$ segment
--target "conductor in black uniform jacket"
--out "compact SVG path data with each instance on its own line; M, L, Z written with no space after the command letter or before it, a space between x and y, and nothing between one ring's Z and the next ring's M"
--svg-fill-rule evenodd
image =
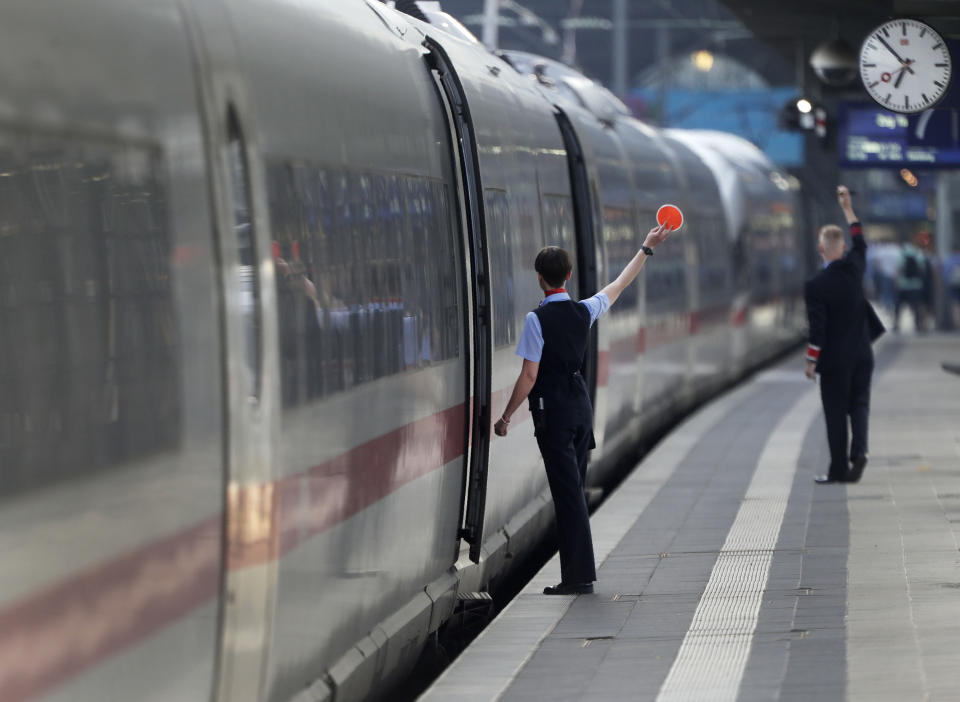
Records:
M849 190L842 185L837 188L838 200L850 228L852 247L847 253L843 230L838 225L826 225L820 229L818 249L825 264L824 268L805 284L805 297L809 323L809 341L806 354L806 376L813 379L818 372L831 460L827 474L815 477L818 483L858 482L867 462L867 435L871 378L874 364L871 343L883 331L883 327L864 295L863 278L866 265L866 247L861 226L853 210ZM851 436L848 450L848 416Z
M667 239L670 229L663 225L650 230L641 248L614 281L590 298L574 302L564 288L572 273L572 261L566 250L553 246L542 249L536 257L535 268L545 298L537 309L528 313L517 351L523 358L523 365L505 410L493 427L497 435L507 435L511 417L526 398L533 418L535 434L544 463L555 509L561 568L561 583L544 589L544 594L580 594L592 592L596 573L589 517L584 491L588 451L595 446L592 428L592 409L585 381L580 373L590 336L590 327L618 298L621 293L635 278L655 247Z

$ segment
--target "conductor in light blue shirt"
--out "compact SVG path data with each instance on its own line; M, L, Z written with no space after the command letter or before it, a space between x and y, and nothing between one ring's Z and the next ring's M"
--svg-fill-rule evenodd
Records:
M561 571L561 583L544 589L544 594L557 595L592 593L596 577L594 556L584 486L588 451L595 446L592 428L592 410L586 384L580 372L593 323L613 305L627 286L632 283L655 247L668 238L670 227L662 225L650 230L641 248L616 279L590 298L574 302L564 288L572 273L572 259L565 250L553 246L542 249L534 260L539 283L545 297L538 308L528 314L516 353L523 358L522 367L505 410L493 427L497 435L506 436L512 414L527 398L534 423L535 434L544 463L555 508Z

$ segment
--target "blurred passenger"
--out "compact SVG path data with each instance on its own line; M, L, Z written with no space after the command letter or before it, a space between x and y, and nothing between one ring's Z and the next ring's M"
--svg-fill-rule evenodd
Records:
M937 257L932 245L932 239L929 232L920 230L914 238L914 245L920 251L923 258L921 306L921 310L924 320L924 328L920 331L925 331L931 327L935 328L936 324L935 303L935 291L937 286L936 263Z
M900 251L898 246L891 242L885 242L875 246L871 246L870 250L876 249L874 270L877 298L881 305L891 313L895 310L898 298L896 282L900 265Z
M527 315L517 351L524 360L507 406L493 428L497 435L506 437L511 416L528 397L537 441L544 462L556 516L562 582L543 590L547 596L592 593L596 572L589 516L584 491L588 451L595 447L592 409L586 384L580 372L594 322L609 309L635 278L654 249L668 237L670 229L661 225L650 230L643 244L617 278L595 295L575 303L564 288L572 273L572 261L568 252L556 246L545 247L538 253L535 262L539 285L545 296L538 308Z
M864 295L863 286L867 248L860 225L852 207L849 190L841 184L837 189L839 203L851 232L852 248L847 255L843 231L839 226L830 224L820 228L818 249L825 264L824 268L806 283L805 294L809 323L809 341L806 354L805 375L813 380L819 372L821 397L824 410L831 461L827 473L816 477L816 483L858 482L867 462L867 444L870 386L873 367L873 353L869 343L883 332L883 327ZM852 436L848 447L848 416Z
M904 304L909 306L914 317L915 327L918 333L924 332L925 322L923 305L924 295L924 276L927 268L925 256L912 242L908 241L902 245L897 278L897 300L894 312L894 331L899 331L901 311Z

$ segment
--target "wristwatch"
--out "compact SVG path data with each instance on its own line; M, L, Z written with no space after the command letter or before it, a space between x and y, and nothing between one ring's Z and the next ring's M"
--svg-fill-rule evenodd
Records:
M641 250L645 255L649 256L653 256L654 254L653 250L652 248L645 245L641 245Z

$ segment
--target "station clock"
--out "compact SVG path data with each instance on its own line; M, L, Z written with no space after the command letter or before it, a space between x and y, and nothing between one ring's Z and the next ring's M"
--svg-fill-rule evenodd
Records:
M917 113L932 107L946 94L952 75L952 62L949 49L941 36L927 24L913 19L895 19L880 25L867 36L860 49L859 66L861 79L868 94L883 107L898 113Z

